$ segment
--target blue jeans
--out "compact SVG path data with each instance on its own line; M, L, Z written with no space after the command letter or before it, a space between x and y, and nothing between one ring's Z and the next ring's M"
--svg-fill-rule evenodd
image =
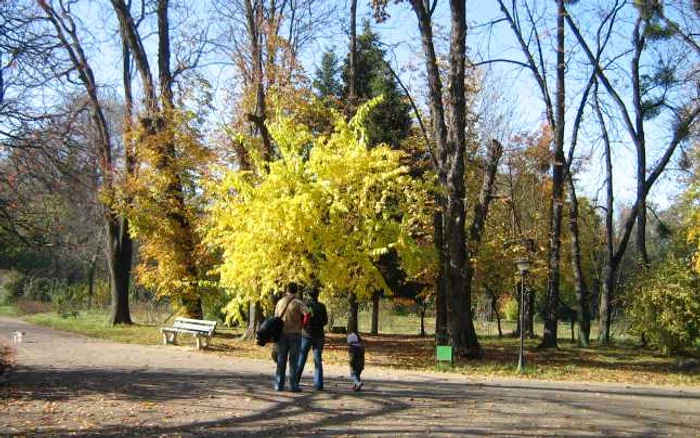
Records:
M295 391L299 390L298 383L298 373L297 368L298 364L301 334L285 334L283 333L277 343L277 365L275 379L275 389L279 391L284 389L285 381L287 360L289 363L289 376L290 390Z
M361 383L361 379L360 377L361 371L355 370L351 368L350 373L351 380L354 382L352 383L356 385Z
M314 353L313 352L314 365L314 387L318 390L322 390L324 386L323 379L322 352L325 342L324 337L316 338L312 338L302 337L301 342L301 351L299 356L298 369L298 377L297 381L300 380L302 374L307 360L309 349L313 347Z

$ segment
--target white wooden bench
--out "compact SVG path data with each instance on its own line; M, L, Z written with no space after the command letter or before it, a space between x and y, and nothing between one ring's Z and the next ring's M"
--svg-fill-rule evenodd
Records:
M160 328L164 338L164 344L173 344L177 342L177 334L184 333L192 334L196 341L197 350L209 346L215 330L217 322L213 320L202 320L179 317L176 318L172 327Z

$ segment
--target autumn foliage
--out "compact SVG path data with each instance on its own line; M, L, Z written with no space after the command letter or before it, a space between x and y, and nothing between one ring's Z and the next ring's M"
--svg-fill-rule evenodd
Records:
M210 153L203 145L200 134L191 122L193 115L180 111L172 110L160 115L163 120L144 120L140 127L129 133L128 139L136 144L136 154L140 165L135 176L125 181L118 196L123 209L131 220L131 233L140 242L139 249L140 262L136 270L137 280L160 296L198 299L198 283L206 269L201 264L205 255L198 236L191 231L199 221L202 199L197 189L202 171L210 160Z
M222 252L222 264L217 268L221 285L230 293L231 301L227 308L230 315L238 319L241 306L251 301L270 305L271 294L288 281L307 283L318 281L323 285L325 294L352 292L361 300L369 298L375 289L389 290L375 263L380 256L393 248L397 250L408 275L417 275L431 266L433 256L430 242L421 237L429 235L430 211L426 198L428 182L411 178L407 167L401 164L402 153L383 146L368 149L364 124L377 99L360 108L356 116L348 123L339 115L335 115L335 129L328 135L316 135L306 126L280 115L268 126L281 158L272 162L256 161L253 170L231 170L219 168L207 183L207 196L212 199L208 207L207 243Z

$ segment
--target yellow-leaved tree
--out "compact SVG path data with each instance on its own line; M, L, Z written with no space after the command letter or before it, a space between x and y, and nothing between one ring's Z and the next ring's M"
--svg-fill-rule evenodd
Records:
M200 237L196 231L201 211L202 200L197 188L203 171L210 161L210 153L202 143L200 134L193 122L193 115L185 111L170 109L159 114L156 120L146 119L139 128L130 132L128 137L136 146L136 155L140 165L134 177L127 180L120 195L122 206L131 221L131 233L139 242L139 264L136 269L137 281L161 297L168 296L178 312L195 317L201 317L202 281L209 268L207 252L203 250Z
M425 239L432 215L427 198L429 182L411 177L406 166L401 164L402 153L383 146L367 149L364 123L379 99L375 99L359 109L355 117L347 123L341 115L335 115L334 131L327 135L316 135L306 126L280 114L268 125L270 134L279 152L279 159L270 163L253 159L255 169L244 171L217 169L206 186L210 200L206 237L207 243L221 252L222 262L218 269L220 285L228 291L231 300L226 309L230 317L239 320L243 318L241 310L250 302L258 302L269 310L275 293L290 280L302 283L320 282L325 294L350 293L366 301L376 289L388 289L375 263L381 254L395 247L408 274L419 275L433 264L432 243Z

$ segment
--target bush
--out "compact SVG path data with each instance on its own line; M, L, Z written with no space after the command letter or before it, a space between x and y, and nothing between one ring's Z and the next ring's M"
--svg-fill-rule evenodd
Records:
M53 301L57 313L64 318L69 317L77 317L79 313L82 309L85 298L86 287L80 284L69 284L63 280L57 286L53 294Z
M226 315L225 308L230 299L223 290L211 288L202 296L203 308L203 313L204 319L226 321Z
M648 341L661 349L667 354L675 354L694 344L700 336L700 290L697 277L687 265L672 257L653 269L633 288L628 292L630 327L631 332L638 335L645 334Z
M519 310L519 305L517 299L510 298L504 304L501 312L503 316L506 320L513 321L518 320L519 316L518 312Z
M22 295L25 299L47 302L51 302L51 296L54 289L56 280L42 277L36 277L26 282Z
M26 279L24 275L16 271L4 271L0 280L0 305L7 305L22 295Z

